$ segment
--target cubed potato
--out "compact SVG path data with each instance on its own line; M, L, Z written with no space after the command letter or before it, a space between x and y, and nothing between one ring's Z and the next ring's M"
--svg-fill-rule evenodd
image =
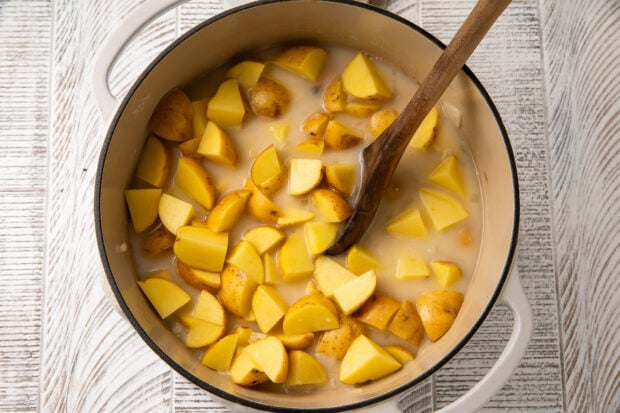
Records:
M149 129L158 136L164 139L172 141L184 141L194 137L193 124L194 109L188 96L181 89L174 89L165 95L157 105L152 114L148 124Z
M202 136L207 123L207 106L210 99L206 98L190 102L194 110L193 123L194 139L198 138L199 141ZM180 149L183 144L190 141L186 141L179 145Z
M352 208L344 198L337 193L327 188L319 188L312 191L312 199L315 206L323 219L327 222L341 222L347 219L352 213Z
M339 77L329 84L325 91L323 102L323 107L329 112L336 112L343 111L347 105L347 95L344 90L342 81Z
M313 344L314 340L314 333L310 332L309 333L292 335L286 335L282 333L276 334L276 336L285 346L289 350L302 350L308 347Z
M277 143L281 146L285 145L289 134L290 128L289 123L285 122L275 122L270 125L269 130L273 133L273 137L276 139Z
M246 89L252 88L258 81L265 67L265 63L263 62L252 60L243 60L232 67L226 72L226 77L236 79L241 86Z
M398 260L397 266L396 277L402 280L422 279L430 276L430 270L428 266L424 260L418 257L409 256L405 255L401 255Z
M305 209L295 208L284 208L281 216L277 220L277 224L279 228L285 228L294 226L306 223L314 218L314 214L312 212Z
M221 284L221 279L220 272L207 271L193 268L184 263L179 259L177 259L177 271L183 280L191 286L199 290L208 289L216 290L220 288Z
M435 260L430 263L431 268L436 279L441 288L446 288L453 284L460 279L462 274L460 269L457 265L452 262L445 261L439 260Z
M436 130L439 120L439 110L434 106L429 113L424 119L421 124L415 132L409 144L410 147L420 150L425 150L429 148L435 137Z
M156 229L146 234L142 240L141 247L143 254L147 257L152 258L160 255L172 249L175 241L175 235L168 231L163 225L159 225Z
M287 236L280 229L269 226L256 226L246 231L243 235L243 239L248 240L260 255L261 255L269 251L281 243Z
M191 301L191 296L179 286L173 282L160 277L150 277L142 281L138 281L139 286L162 319L166 318L178 310L186 304Z
M385 81L373 61L364 53L360 52L349 62L342 75L343 85L346 92L353 97L375 101L382 101L390 98L392 94Z
M463 175L457 158L453 154L442 161L429 175L428 179L432 182L442 186L454 192L459 195L465 195Z
M296 196L306 194L316 187L321 181L323 174L323 164L321 160L317 159L305 159L295 158L290 161L288 188L289 195L294 195Z
M324 332L318 342L316 349L317 353L331 356L338 360L342 360L353 341L360 335L365 333L363 326L362 326L350 317L342 316L340 319L340 324L338 328Z
M263 193L253 182L252 179L247 179L245 184L246 188L251 190L252 192L247 202L246 207L249 214L255 219L261 222L269 224L274 224L277 222L277 218L281 215L281 211L268 196Z
M346 113L354 117L361 118L367 118L380 109L380 105L374 103L366 102L349 102L344 109Z
M230 231L238 221L244 211L248 199L251 194L250 190L244 189L242 190L237 190L224 195L217 203L207 218L207 227L216 232Z
M304 296L297 300L293 305L288 308L283 320L283 333L286 335L293 335L304 334L335 329L339 327L339 317L338 312L334 304L327 298L321 295L315 294Z
M382 264L367 250L359 245L354 245L347 251L347 268L356 275L360 275L370 270L377 270L382 268Z
M310 138L302 142L301 142L295 146L295 149L299 151L307 154L319 156L323 153L325 144L324 140L321 138Z
M255 113L260 116L272 119L282 116L287 110L290 104L291 98L288 89L276 81L266 78L260 78L251 90L250 103Z
M435 341L442 337L451 327L461 307L464 298L462 293L455 291L429 291L418 296L416 300L416 308L426 333L431 341Z
M459 201L451 196L440 191L428 188L422 188L419 192L422 203L434 226L437 231L441 231L459 223L465 220L470 215Z
M355 177L356 169L354 165L350 164L333 164L329 165L326 165L324 169L325 182L332 188L338 191L345 196L350 196L352 193L355 186Z
M205 208L209 210L213 207L216 197L216 189L210 177L198 161L194 159L186 157L182 157L178 160L177 171L175 177L175 182L178 188L180 189Z
M312 81L316 81L319 77L325 64L328 54L324 49L316 46L303 45L299 45L288 48L278 55L273 61L274 65L284 68Z
M251 243L245 240L241 240L232 249L228 256L226 262L234 266L255 280L257 284L262 284L264 281L264 270L262 260L260 256L254 248Z
M274 383L283 383L287 378L289 367L289 361L286 349L280 340L273 336L268 336L259 340L249 344L245 349L245 351L257 367L267 375L270 381Z
M340 368L339 379L342 383L349 384L359 384L384 377L400 369L402 365L385 349L364 335L361 335L353 341L343 359Z
M287 386L312 385L325 384L328 380L328 376L325 369L318 360L306 352L299 350L294 350L289 353L289 370L286 382Z
M361 143L364 140L357 133L337 120L329 120L325 129L323 137L326 145L328 148L338 150L343 150L351 148Z
M284 168L280 161L276 150L273 145L268 145L255 159L250 170L250 175L253 182L259 189L269 196L284 185L286 176Z
M267 253L263 255L263 263L265 274L264 283L274 285L279 284L281 277L277 268L276 263L274 258L271 254Z
M323 252L332 244L336 237L338 229L338 225L336 223L322 222L306 222L304 225L304 233L307 247L311 255L317 255Z
M384 294L377 294L368 299L356 314L357 319L382 331L386 330L395 315L401 306L400 302L392 297Z
M207 228L191 226L183 226L178 229L174 246L174 252L177 258L191 267L207 271L218 272L222 271L225 259L228 249L228 233L224 232L216 233Z
M333 291L334 299L342 312L346 315L351 314L358 309L374 294L377 283L377 278L374 269L367 272L344 284Z
M207 346L214 343L222 337L226 327L189 315L181 315L180 318L182 323L187 326L188 330L185 339L185 345L190 348L199 348Z
M418 237L425 237L429 234L421 214L419 208L411 208L400 215L388 223L386 229L389 233Z
M201 159L201 155L197 152L201 140L201 136L195 137L179 144L178 147L179 150L183 156L192 157L197 159Z
M328 114L321 112L312 115L305 119L302 128L303 131L313 137L319 138L323 137L328 121L332 118Z
M346 269L331 258L324 256L320 256L316 259L315 264L314 279L315 279L321 292L327 297L332 298L334 291L343 285L355 279L356 275Z
M412 361L415 357L413 353L409 350L403 346L394 344L392 345L387 345L383 348L388 351L392 356L402 364L404 364L409 361Z
M155 136L149 136L146 141L142 149L135 172L135 176L145 182L158 188L162 188L167 182L170 174L171 166L171 160L169 152L165 145Z
M264 285L260 285L255 291L252 300L252 310L255 316L257 324L263 333L268 333L283 317L287 309L287 304L276 289L270 286Z
M233 314L243 318L250 314L252 298L254 293L258 285L254 278L248 275L239 269L232 265L227 265L221 275L221 287L217 294L221 302L226 309Z
M201 360L202 364L216 371L227 372L231 365L233 357L234 357L239 339L239 334L233 333L223 337L209 347L205 352Z
M156 189L149 188L147 189L132 189L124 191L125 198L129 211L133 228L136 233L141 233L153 225L157 219L159 214L159 202L162 194L162 190L158 188Z
M197 149L197 153L214 162L232 167L236 166L238 159L237 151L234 143L228 134L213 121L208 121L201 137L199 145Z
M308 251L303 234L295 232L289 235L278 251L278 262L281 273L285 282L296 281L312 275L314 269L314 265L311 257Z
M202 320L208 321L214 324L225 326L226 325L227 317L224 308L216 296L205 290L202 290L199 295L193 310L193 316Z
M195 210L191 204L164 192L159 199L158 210L158 214L161 221L165 228L173 234L176 234L179 228L189 223L195 214Z
M395 121L398 116L398 111L391 109L384 110L378 111L371 116L370 121L370 129L372 134L377 137L383 132Z
M218 125L225 128L241 125L245 114L245 106L239 88L238 84L236 79L228 79L221 83L216 92L209 102L207 108L207 117Z
M258 368L257 364L252 360L246 350L246 346L233 360L229 373L233 383L244 386L254 386L269 381L268 376Z
M388 331L416 346L420 345L424 337L424 329L419 315L414 305L409 300L404 300L395 314L387 328Z

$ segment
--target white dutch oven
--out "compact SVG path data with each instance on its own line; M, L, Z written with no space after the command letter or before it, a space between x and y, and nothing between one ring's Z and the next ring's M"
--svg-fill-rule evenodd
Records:
M364 50L392 62L414 78L422 79L440 54L443 46L437 39L415 25L390 13L351 1L319 0L272 1L253 3L230 10L204 22L179 38L151 63L124 98L116 99L108 89L108 73L117 56L140 28L182 1L176 0L148 0L128 15L123 23L107 37L94 64L94 88L104 116L110 123L100 159L96 188L95 212L97 235L103 264L111 287L122 310L146 343L167 363L184 376L199 386L245 411L251 408L278 411L334 411L381 407L382 411L397 411L397 396L429 376L459 351L474 333L497 301L510 306L514 317L513 333L505 349L494 366L476 386L442 411L467 412L481 407L507 380L522 358L531 336L532 317L513 262L516 253L519 212L517 177L514 160L507 135L496 109L482 86L469 69L464 68L443 96L462 110L464 122L462 127L479 173L483 206L483 233L479 258L462 307L453 326L444 337L420 351L415 361L407 363L400 371L385 378L350 390L330 389L305 393L282 393L235 386L228 378L201 365L197 357L167 328L148 303L136 284L137 277L131 253L118 247L128 243L129 230L123 191L129 183L147 132L147 121L156 104L165 93L174 87L184 85L241 52L285 42L308 40L342 45Z

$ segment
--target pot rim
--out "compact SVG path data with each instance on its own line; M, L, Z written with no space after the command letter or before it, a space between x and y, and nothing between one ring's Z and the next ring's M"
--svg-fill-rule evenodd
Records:
M497 109L488 93L480 81L466 64L462 70L472 82L488 106L500 130L509 163L512 178L514 210L512 219L514 223L506 261L497 285L481 314L471 328L460 341L433 366L414 379L374 397L362 401L340 406L307 409L299 408L289 408L270 405L243 398L215 387L192 374L167 355L149 336L135 318L123 298L110 267L104 244L100 208L103 171L110 143L122 114L131 98L151 71L176 47L195 34L211 24L237 12L272 3L278 3L292 0L262 0L232 8L219 13L201 22L177 38L160 53L142 72L121 100L111 121L103 143L97 167L95 186L94 208L96 237L100 256L108 282L121 309L137 333L156 354L177 372L199 387L218 397L237 404L256 409L265 409L275 412L336 412L363 408L389 399L408 390L426 379L442 367L462 349L483 323L499 297L508 277L516 252L518 237L520 214L519 185L515 158L505 126ZM389 11L352 0L312 0L329 3L339 3L371 10L390 18L425 37L442 50L447 46L436 37L416 24Z

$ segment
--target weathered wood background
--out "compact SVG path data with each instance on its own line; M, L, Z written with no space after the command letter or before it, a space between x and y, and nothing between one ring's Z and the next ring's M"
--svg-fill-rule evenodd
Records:
M216 400L171 370L152 353L107 299L94 234L92 207L96 162L106 127L92 95L89 75L94 52L113 25L142 1L138 0L0 0L0 411L83 412L169 412L226 411ZM531 346L511 381L485 406L487 411L568 412L620 412L620 120L620 2L616 0L515 0L468 62L498 106L515 149L520 176L522 204L521 245L517 263L536 320ZM503 348L511 330L510 311L498 305L473 339L459 355L401 403L406 411L428 411L446 404L466 391L488 370ZM143 31L123 55L112 76L114 92L123 93L150 60L177 35L223 9L217 0L194 0L164 15ZM389 9L415 22L447 42L473 6L474 0L388 0Z

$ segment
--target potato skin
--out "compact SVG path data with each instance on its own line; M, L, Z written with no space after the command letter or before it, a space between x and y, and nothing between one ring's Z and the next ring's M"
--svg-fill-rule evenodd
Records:
M158 228L146 235L142 242L142 252L148 257L155 257L163 253L171 250L174 244L175 236L171 233L161 224Z
M194 110L190 99L181 89L174 89L163 97L156 107L149 121L149 127L154 134L164 139L177 142L189 140L194 137L193 122Z
M260 78L252 90L250 103L254 112L260 116L271 118L276 118L282 115L287 109L290 103L290 94L286 88L273 80L265 78Z

